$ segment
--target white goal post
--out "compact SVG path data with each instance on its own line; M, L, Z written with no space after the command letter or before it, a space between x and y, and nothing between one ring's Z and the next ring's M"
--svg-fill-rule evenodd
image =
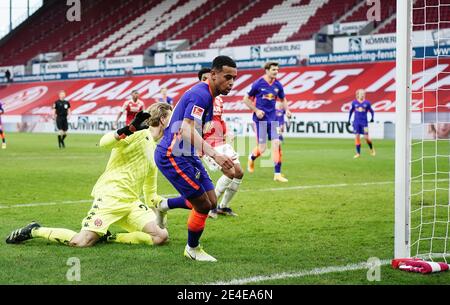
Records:
M411 54L412 50L411 46L412 10L412 0L397 0L396 8L396 96L395 149L395 235L394 258L405 258L410 257L410 232L409 228L410 224L410 201L409 197L410 193L410 159L411 154L410 147L411 135L410 131L411 79L412 70L411 65Z
M395 199L394 258L418 257L430 260L447 261L450 254L450 54L450 0L397 0L396 17L396 75L395 189Z

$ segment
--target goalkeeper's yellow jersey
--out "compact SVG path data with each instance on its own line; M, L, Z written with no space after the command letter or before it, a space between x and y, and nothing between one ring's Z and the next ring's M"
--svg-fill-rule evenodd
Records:
M154 152L156 144L149 130L145 130L139 131L128 137L119 141L115 139L113 132L107 134L102 137L99 144L100 147L109 148L113 148L105 171L98 180L93 189L91 195L94 197L108 196L117 198L121 201L128 201L132 203L138 200L143 193L145 199L145 203L149 205L157 196L157 168L154 159Z

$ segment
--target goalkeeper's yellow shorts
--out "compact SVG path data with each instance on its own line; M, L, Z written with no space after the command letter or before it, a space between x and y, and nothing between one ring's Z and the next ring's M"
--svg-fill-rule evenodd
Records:
M86 230L98 233L100 235L104 235L112 224L116 224L129 232L142 231L145 225L156 220L156 214L147 205L140 201L132 202L109 196L100 196L95 199L91 208L87 216L83 219L81 230Z

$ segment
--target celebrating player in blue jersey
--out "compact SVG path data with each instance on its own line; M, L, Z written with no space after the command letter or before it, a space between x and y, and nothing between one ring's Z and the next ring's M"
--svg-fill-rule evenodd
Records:
M282 84L276 79L279 71L279 65L275 62L269 62L264 65L265 75L253 83L252 87L244 98L244 103L254 112L253 119L256 125L257 140L258 144L249 156L248 165L248 170L250 173L254 172L254 163L255 159L265 152L267 140L272 141L272 147L273 159L275 167L274 181L287 182L288 180L281 175L281 166L282 162L280 153L279 124L276 115L275 105L278 97L281 101L287 117L291 118L291 113L288 108L288 102L285 96ZM253 103L249 98L256 98L256 104Z
M359 88L356 92L356 100L352 101L351 108L349 113L348 124L350 124L351 118L353 113L355 113L353 124L353 128L355 135L356 154L353 158L359 158L360 156L361 144L360 135L364 135L364 137L371 151L371 155L375 157L375 150L373 146L372 142L369 136L367 112L371 112L371 118L370 122L374 122L374 112L371 106L370 102L365 99L365 90Z
M214 257L208 254L200 247L199 242L210 210L216 208L217 200L213 184L200 159L197 155L198 153L209 156L221 167L229 170L234 166L232 159L219 153L204 140L202 135L210 130L213 113L213 103L215 98L221 94L226 95L230 92L237 75L236 63L230 57L224 56L218 56L213 61L209 79L194 86L184 93L174 109L170 122L164 133L164 137L155 151L155 162L162 173L186 200L180 200L176 203L170 204L169 208L192 208L188 221L188 240L184 253L187 258L200 261L217 261ZM157 207L164 211L167 207Z

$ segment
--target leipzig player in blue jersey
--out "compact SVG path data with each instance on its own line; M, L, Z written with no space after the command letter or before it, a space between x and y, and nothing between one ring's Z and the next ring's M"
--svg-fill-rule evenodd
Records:
M217 200L213 184L196 152L211 157L221 167L228 170L235 166L231 158L219 153L204 140L202 135L210 130L213 113L213 100L220 95L227 95L231 90L237 75L236 63L228 56L217 56L212 63L210 76L208 80L195 85L183 94L173 111L169 126L165 129L163 138L155 151L155 162L162 173L186 200L181 200L177 203L172 203L169 208L192 208L188 221L188 241L183 254L189 259L202 261L217 261L214 257L208 254L200 247L199 242L210 210L216 208ZM157 209L164 211L161 207Z
M162 87L160 91L161 97L156 101L161 102L165 102L171 105L173 105L173 99L169 96L167 94L167 89L166 87Z
M283 87L280 82L276 79L279 71L279 65L275 62L269 62L264 65L265 75L253 83L250 90L244 98L244 103L254 112L253 119L256 125L257 141L258 143L249 157L248 164L248 170L251 174L254 170L254 160L266 151L267 140L272 141L272 151L275 170L274 181L287 182L288 180L281 175L281 166L282 162L281 158L280 141L278 131L279 124L276 115L275 105L278 98L283 104L283 108L286 112L286 117L291 118L291 113L288 108L288 102L285 96ZM255 105L249 98L257 99Z
M375 150L373 146L372 142L369 136L367 113L370 112L371 114L371 118L370 122L374 122L374 112L371 106L370 102L365 99L365 91L362 89L358 89L356 92L356 100L352 101L351 108L349 113L348 124L350 124L351 118L353 113L355 113L353 124L353 128L355 135L356 154L353 158L359 158L360 154L361 146L360 135L364 135L364 137L371 151L371 155L375 157Z

